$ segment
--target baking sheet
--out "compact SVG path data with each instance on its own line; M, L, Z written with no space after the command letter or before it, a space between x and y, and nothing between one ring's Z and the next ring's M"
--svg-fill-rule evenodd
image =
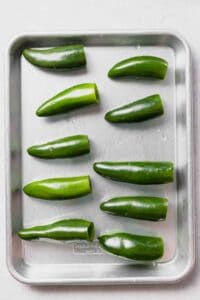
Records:
M185 209L184 214L189 212L187 202L189 198L185 199L184 192L189 192L189 182L182 186L181 171L181 166L188 166L183 172L183 176L188 176L191 166L186 148L184 153L183 146L190 147L190 124L186 119L181 123L180 115L186 117L191 111L186 111L188 83L186 76L188 71L187 50L184 43L175 36L170 40L170 35L166 33L155 34L134 33L129 36L125 34L97 35L86 35L77 37L84 43L87 59L87 68L68 72L54 72L41 69L31 65L20 54L20 50L17 56L20 90L18 102L20 110L16 112L12 109L14 105L11 98L11 110L14 118L19 118L13 129L19 135L20 139L15 135L14 149L15 154L10 167L16 166L19 175L20 183L14 172L12 180L18 204L18 218L14 227L13 243L19 257L23 260L22 271L27 269L24 276L29 283L73 283L73 276L78 276L74 283L91 283L96 275L96 282L130 282L152 282L153 273L157 274L157 281L165 281L161 278L167 274L160 274L162 267L174 262L180 251L177 233L182 230L179 223L180 210ZM141 276L134 264L104 253L100 249L96 240L92 244L82 241L62 243L55 242L45 243L41 241L28 242L20 241L15 232L22 227L46 223L63 217L70 218L82 218L94 221L96 230L96 237L100 234L111 231L125 231L148 235L161 235L165 242L165 254L157 266L152 266L143 270L145 275ZM104 160L158 160L173 161L178 172L174 183L151 186L140 186L111 181L96 174L91 167L93 162ZM110 197L120 195L144 195L163 196L169 198L169 209L166 221L162 222L151 222L107 215L99 210L100 203ZM55 177L79 176L86 174L91 175L93 191L91 195L78 199L54 202L31 198L20 192L21 186L31 181L44 178ZM39 118L34 115L35 111L42 102L65 88L83 82L96 82L99 90L100 98L100 105L92 106L65 114L48 118ZM140 79L111 80L106 75L111 66L118 61L127 57L137 55L150 55L162 57L169 62L169 70L165 81ZM91 153L81 157L71 159L49 160L42 160L28 156L26 150L29 146L72 134L88 134L91 141ZM110 124L104 120L104 115L108 110L155 93L159 93L163 99L165 114L161 117L137 124ZM44 46L41 41L49 43L47 36L25 38L24 42L32 46ZM64 38L60 35L50 41L58 43L68 43L73 37ZM85 276L90 268L94 271L100 268L101 272L97 271L95 276ZM65 269L71 270L71 276L65 273ZM11 215L12 220L16 221L16 215ZM190 230L190 219L186 224ZM18 87L11 85L12 90ZM179 64L183 68L180 73ZM116 267L119 274L114 271Z

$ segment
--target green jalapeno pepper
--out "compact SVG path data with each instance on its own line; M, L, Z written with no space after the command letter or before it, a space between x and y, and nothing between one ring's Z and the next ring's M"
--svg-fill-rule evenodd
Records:
M103 235L98 238L101 247L108 252L115 255L133 260L146 261L153 261L158 259L162 257L164 253L164 243L162 238L158 237L137 235L133 234L120 232L121 233L107 234Z
M100 206L101 210L107 213L116 215L138 219L149 220L154 221L165 220L166 218L167 211L168 207L168 200L164 198L156 197L137 196L133 197L133 196L128 197L122 196L123 197L119 197L113 198L107 201L102 203Z
M25 240L30 240L42 238L46 238L58 240L71 240L78 239L76 240L82 239L90 241L92 241L94 237L94 224L91 222L86 220L78 219L63 219L65 220L60 220L50 224L45 225L41 225L23 229L18 232L19 237Z
M164 59L158 57L150 56L135 56L137 57L132 57L121 61L116 64L112 67L108 73L109 78L114 78L128 76L143 77L147 77L160 79L164 79L166 75L168 64Z
M69 111L75 109L99 102L98 97L98 92L97 87L95 83L85 83L77 85L76 85L69 88L57 94L45 102L37 109L36 114L41 117L64 113Z
M88 153L90 152L90 146L89 142L88 137L87 135L74 135L76 136L72 136L66 137L49 142L44 144L36 145L33 146L27 149L27 151L30 155L38 157L47 159L64 158L69 158Z
M40 67L54 69L68 69L80 67L86 65L86 59L83 46L81 45L70 45L66 46L63 46L46 49L34 49L30 48L23 51L23 56L32 64Z
M79 177L57 178L51 178L38 181L32 182L26 185L23 190L26 194L32 197L44 199L49 200L60 200L71 199L81 197L86 195L90 193L91 191L91 185L89 176L81 176Z
M126 182L138 184L161 184L171 182L173 181L173 163L169 162L153 162L145 161L143 162L98 162L94 164L94 170L101 175L109 178L113 180Z
M157 117L163 114L164 113L162 101L159 95L153 95L139 100L120 107L106 113L105 118L107 121L116 123L133 122L138 122L146 120Z

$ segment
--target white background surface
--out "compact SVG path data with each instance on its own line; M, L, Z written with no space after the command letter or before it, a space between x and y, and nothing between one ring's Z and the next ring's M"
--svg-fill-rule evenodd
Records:
M199 148L198 125L200 105L198 101L200 90L200 71L197 69L200 64L200 40L199 36L200 20L200 2L197 0L156 0L152 1L146 0L75 0L71 1L63 0L36 0L32 2L23 0L13 1L9 0L5 1L0 0L0 99L1 103L0 110L0 140L1 144L0 149L0 189L1 193L0 208L0 285L1 289L0 294L0 300L5 300L14 298L15 300L34 299L95 299L108 299L112 297L116 299L169 299L169 297L176 297L176 299L199 299L200 293L199 248L200 244L199 239L199 233L196 234L197 245L196 256L196 263L194 271L182 282L174 285L162 286L148 286L82 287L31 287L25 286L19 283L11 277L7 270L5 262L5 206L4 183L4 155L3 151L4 143L3 137L4 135L3 120L4 116L3 107L5 87L4 66L4 55L6 51L8 43L17 35L22 33L37 32L65 32L73 30L101 30L152 29L169 29L179 31L188 42L192 50L194 79L195 134L196 180L196 188L195 192L196 198L196 227L199 228L200 224L199 201L198 196L200 191L198 184L200 177L198 163L200 158L197 152Z

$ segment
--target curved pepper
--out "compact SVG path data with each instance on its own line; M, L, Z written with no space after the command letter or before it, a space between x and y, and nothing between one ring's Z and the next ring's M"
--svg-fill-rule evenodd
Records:
M73 136L66 137L59 139L43 144L39 145L35 145L27 149L27 151L30 155L38 157L47 159L62 158L69 158L88 153L90 152L90 146L89 142L88 137L87 135L77 135Z
M45 102L38 108L36 112L37 116L50 116L52 115L64 113L74 109L97 103L99 102L98 97L98 92L97 87L95 83L84 83L82 84L76 85L69 88L57 94Z
M34 49L30 48L23 51L23 56L32 64L41 67L53 69L68 69L80 67L86 65L86 59L83 46L81 45L70 45L66 46L63 46L46 49Z
M65 219L49 224L45 225L41 225L23 229L18 232L19 237L25 240L30 240L42 238L46 238L58 240L67 240L82 239L90 241L92 241L94 237L94 224L91 222L86 220L78 219Z
M121 233L107 234L103 235L98 238L100 243L101 247L108 252L121 257L127 258L132 260L147 261L151 261L156 260L162 257L164 253L164 243L161 237L157 237L137 235L128 233L119 232Z
M98 162L94 164L94 170L101 175L109 178L113 180L126 182L138 184L161 184L171 182L173 181L173 163L169 162L153 162L145 161L143 162Z
M162 101L159 94L158 96L157 94L133 102L113 110L106 113L105 118L107 121L116 123L131 122L138 122L157 117L163 114L164 113Z
M83 176L79 177L57 178L51 178L33 182L26 185L23 190L26 194L32 197L44 199L49 200L60 200L71 199L81 197L86 195L90 193L91 191L91 185L89 176Z
M125 197L119 197L113 198L107 201L102 203L100 206L101 210L107 213L121 216L133 218L138 219L149 220L154 221L165 220L166 218L167 211L168 207L168 200L164 198L156 197L137 196L133 197L127 197L123 196Z
M112 67L108 73L109 78L123 77L125 76L146 77L161 79L164 79L166 75L168 64L164 59L158 57L150 56L135 56L137 57L132 57L121 61L116 64Z

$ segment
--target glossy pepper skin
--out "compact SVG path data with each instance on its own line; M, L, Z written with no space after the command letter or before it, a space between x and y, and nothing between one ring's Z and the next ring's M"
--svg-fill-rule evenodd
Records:
M101 247L108 252L115 255L129 259L138 261L153 261L158 259L162 257L164 253L164 243L161 237L143 236L121 232L117 233L103 235L98 238Z
M56 178L51 178L38 181L32 182L26 185L23 190L26 194L32 197L49 200L60 200L71 199L81 197L86 195L90 193L91 191L91 185L89 176L82 176L78 177Z
M67 240L82 239L90 241L92 241L94 237L94 224L91 222L86 220L78 219L63 219L65 220L60 220L50 224L45 225L41 225L23 229L18 232L19 237L22 239L26 240L30 240L42 238L46 238L58 240Z
M142 77L154 78L163 80L165 77L167 72L168 64L164 59L158 57L150 56L135 56L137 57L132 57L121 61L116 64L112 67L108 73L108 76L111 78L123 77L127 76Z
M63 46L46 49L35 49L29 48L24 50L23 52L23 56L32 64L39 67L53 69L68 69L81 67L86 65L86 59L83 46L81 45L69 45L67 46Z
M36 145L33 146L27 149L27 151L30 155L46 159L65 158L69 158L85 154L90 152L90 147L89 140L87 135L76 135L74 136L70 136L55 140L44 144Z
M94 170L101 175L109 178L113 180L132 183L145 185L150 184L161 184L171 182L173 181L173 162L155 162L145 161L143 162L96 162L94 165Z
M113 198L105 202L100 205L101 210L107 213L115 215L127 217L131 218L147 220L154 221L165 220L168 208L168 200L164 198L157 197L135 196L131 196L127 197L123 196L124 197L119 197Z
M156 94L130 103L110 111L106 113L105 118L107 121L115 123L138 122L147 120L153 118L157 117L163 114L164 112L162 101L160 95Z
M95 83L84 83L82 84L76 85L69 88L57 94L45 102L37 109L36 114L36 115L41 117L54 115L57 114L65 113L72 110L86 106L91 104L95 104L99 102L98 96L98 92L97 87Z

